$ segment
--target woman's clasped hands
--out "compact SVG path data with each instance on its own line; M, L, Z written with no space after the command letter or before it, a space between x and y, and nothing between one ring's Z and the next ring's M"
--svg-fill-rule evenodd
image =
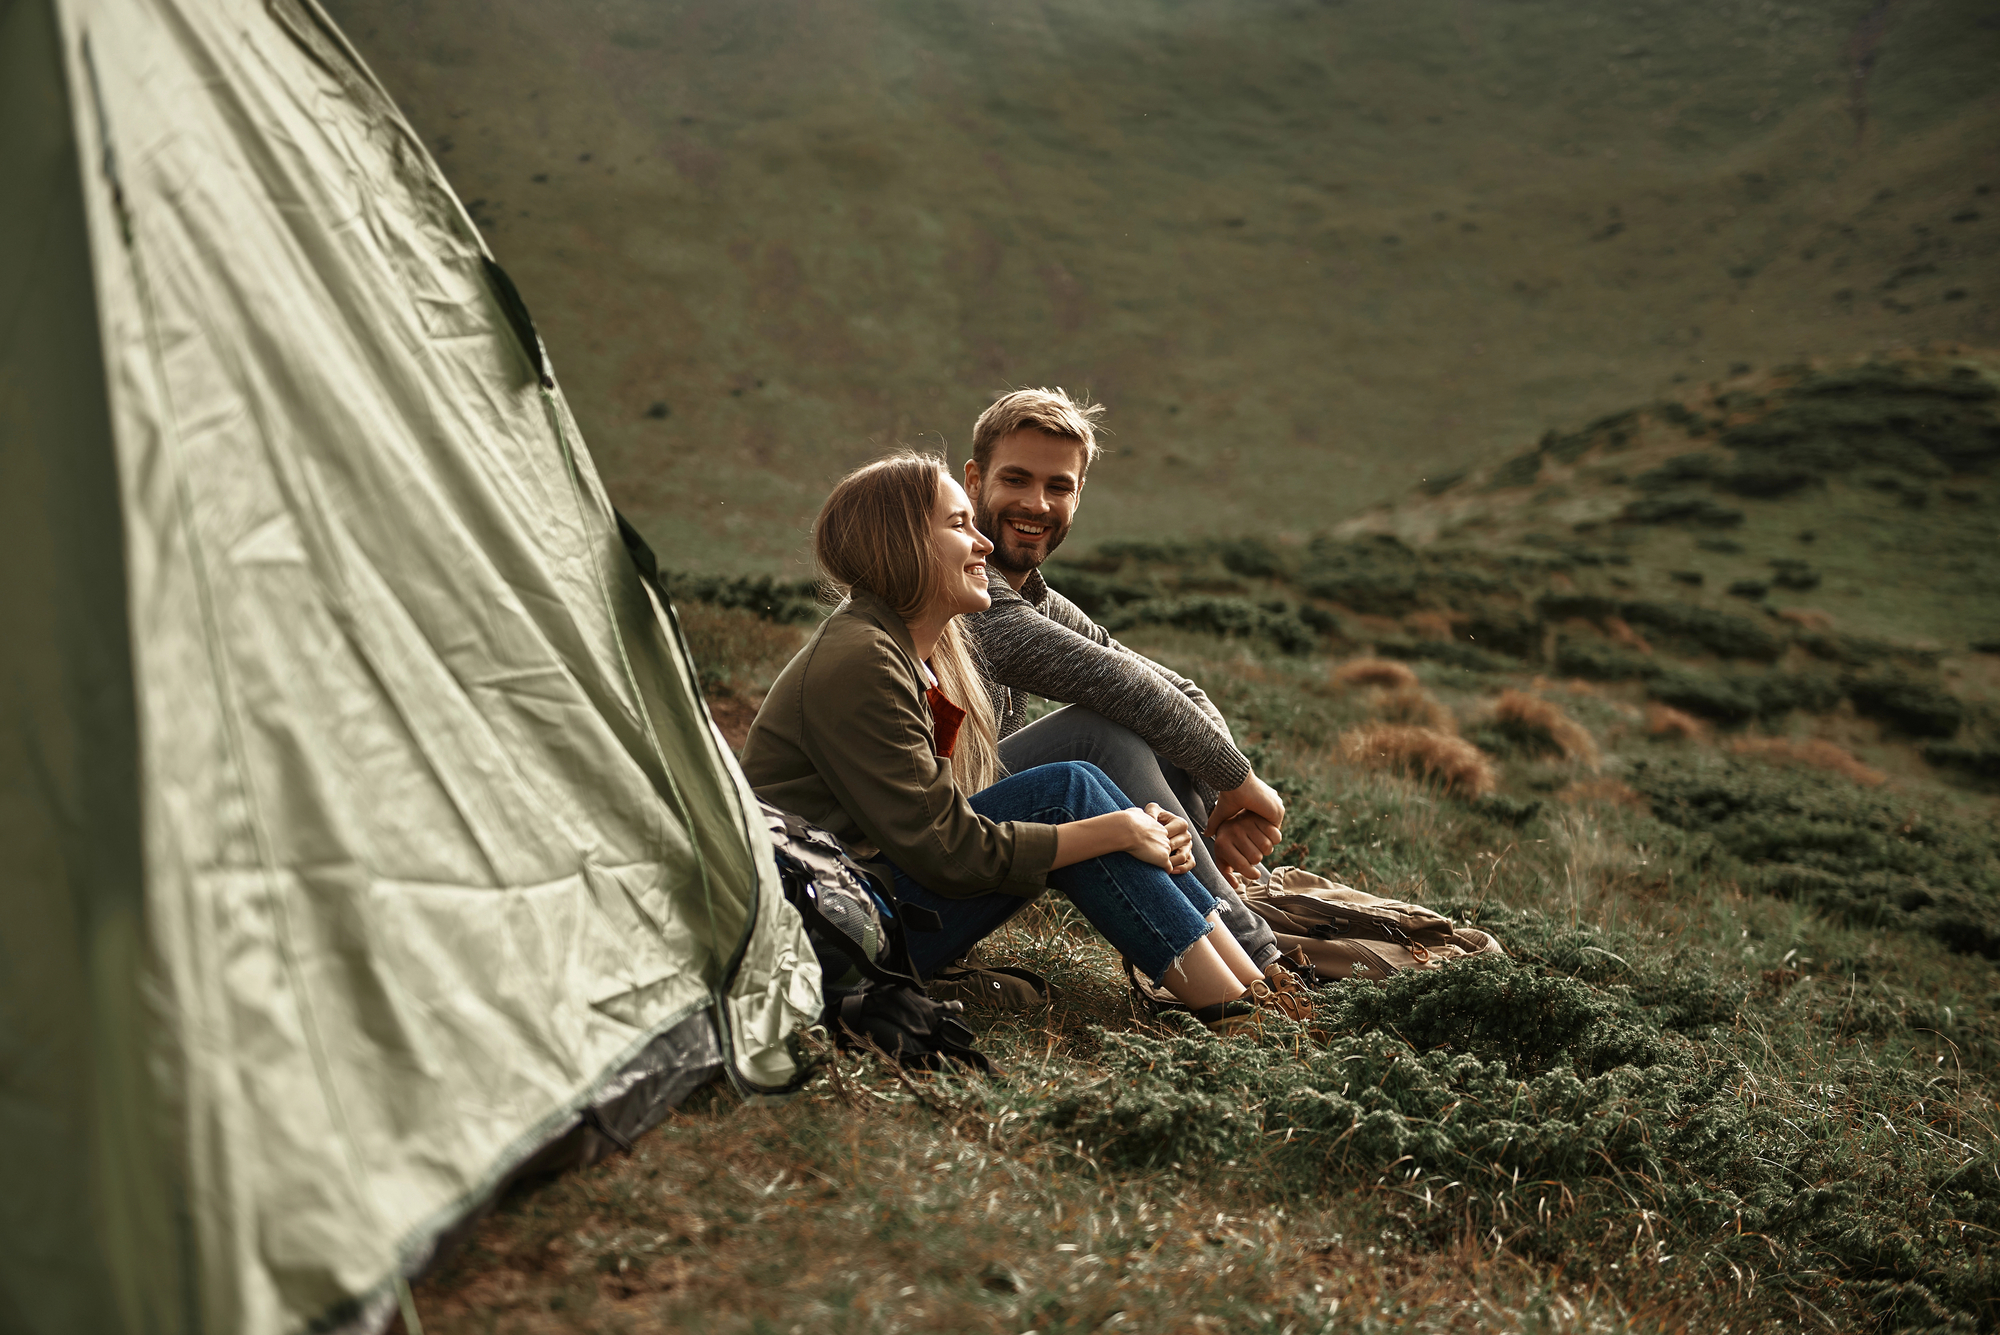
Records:
M1189 872L1195 864L1192 849L1193 831L1188 821L1157 803L1148 802L1143 808L1128 808L1133 825L1133 841L1125 850L1141 860L1171 872Z

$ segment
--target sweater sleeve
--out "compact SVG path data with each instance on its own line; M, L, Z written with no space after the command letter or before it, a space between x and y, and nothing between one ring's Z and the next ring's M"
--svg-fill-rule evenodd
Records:
M1010 688L1093 710L1139 735L1159 754L1220 792L1240 786L1252 771L1250 763L1233 744L1226 722L1197 685L1123 646L1073 604L1050 590L1044 612L1011 591L971 619L989 677Z
M1196 683L1120 643L1079 608L1050 588L1043 612L1048 618L1077 631L1104 647L1129 656L1148 667L1194 703L1207 717L1214 728L1226 739L1232 737L1225 718Z
M974 812L952 779L949 763L933 755L929 716L922 699L901 664L886 647L876 647L870 669L894 689L838 689L852 672L828 670L824 689L812 690L814 671L808 668L806 688L814 705L808 712L803 750L836 799L887 859L926 888L946 897L961 898L997 891L1029 898L1042 893L1056 850L1055 826L1028 822L994 822Z

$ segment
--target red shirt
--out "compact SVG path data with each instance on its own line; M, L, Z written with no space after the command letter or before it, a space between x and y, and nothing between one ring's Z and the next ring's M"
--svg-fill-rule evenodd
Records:
M967 713L951 701L935 684L926 689L926 699L933 718L933 753L940 758L948 758L952 756L961 726Z

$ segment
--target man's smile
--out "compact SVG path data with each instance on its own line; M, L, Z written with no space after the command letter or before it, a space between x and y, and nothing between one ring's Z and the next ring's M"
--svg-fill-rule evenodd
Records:
M1024 536L1038 537L1046 533L1051 526L1047 524L1020 520L1008 520L1008 524L1016 532Z

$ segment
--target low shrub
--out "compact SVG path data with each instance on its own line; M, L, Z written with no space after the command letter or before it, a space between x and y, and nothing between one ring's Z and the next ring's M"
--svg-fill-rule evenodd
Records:
M1471 809L1481 816L1498 824L1518 828L1524 826L1541 814L1545 804L1539 799L1516 798L1494 791L1474 800L1470 805Z
M1682 1035L1729 1019L1743 994L1686 960L1636 969L1601 935L1528 932L1534 964L1494 957L1325 989L1312 1027L1327 1034L1325 1045L1285 1042L1286 1021L1266 1022L1280 1040L1217 1042L1184 1019L1161 1034L1101 1032L1103 1078L1054 1091L1033 1110L1035 1126L1116 1172L1238 1175L1285 1199L1367 1189L1385 1193L1405 1233L1434 1244L1495 1229L1526 1257L1563 1262L1615 1235L1631 1239L1635 1218L1655 1230L1650 1245L1722 1271L1753 1269L1840 1328L1974 1328L1994 1313L1987 1230L2000 1226L2000 1177L1975 1145L1944 1137L1869 1137L1874 1108L1923 1096L1925 1075L1851 1060L1808 1100Z
M1624 778L1647 799L1656 819L1712 839L1714 853L1747 882L1770 890L1783 886L1840 921L1928 934L1955 949L2000 958L2000 845L1992 831L1942 815L1915 816L1890 790L1863 788L1848 778L1809 768L1777 768L1728 757L1670 759L1658 755L1633 761Z
M1723 506L1706 496L1677 495L1646 496L1628 503L1618 517L1624 523L1653 525L1676 524L1715 528L1736 527L1744 522L1743 511Z
M1574 618L1601 620L1617 614L1618 601L1606 596L1586 593L1552 592L1543 595L1535 601L1535 609L1544 620L1558 621Z
M1954 770L1978 779L2000 781L2000 744L1963 744L1947 742L1929 742L1921 748L1922 757L1932 766Z
M1794 463L1775 461L1746 461L1716 479L1717 485L1729 492L1749 498L1770 499L1781 497L1814 486L1825 486L1824 476L1813 468Z
M1994 413L1995 386L1968 367L1966 376L1925 377L1890 363L1811 375L1785 393L1779 405L1759 419L1732 427L1721 436L1724 444L1747 456L1742 466L1801 470L1821 475L1872 465L1893 468L1918 478L1981 469L2000 461L2000 421Z
M1771 673L1755 679L1752 689L1760 716L1769 719L1780 717L1794 710L1812 713L1825 713L1838 705L1843 695L1841 684L1829 674L1809 673Z
M1962 702L1938 686L1899 675L1885 675L1851 678L1845 685L1858 712L1887 723L1915 737L1948 738L1956 734L1964 720L1965 708Z
M1367 768L1402 773L1437 785L1450 794L1470 800L1492 792L1498 779L1491 762L1475 745L1451 734L1436 729L1378 722L1343 733L1338 741L1341 755L1349 763Z
M1519 664L1512 660L1466 643L1419 640L1415 641L1385 641L1377 645L1377 653L1402 658L1440 663L1446 666L1477 672L1501 672L1518 669Z
M1532 486L1538 481L1545 457L1541 451L1535 450L1518 455L1495 468L1488 477L1485 489L1490 491L1508 488Z
M1777 587L1792 591L1810 591L1822 584L1822 575L1803 561L1789 558L1774 558L1768 563L1773 569L1773 582Z
M699 576L669 573L663 577L669 593L677 604L693 602L721 608L748 611L765 620L792 625L815 625L831 605L822 601L820 589L813 581L778 581L767 575L754 577Z
M1662 465L1632 478L1631 485L1636 489L1647 492L1667 491L1693 484L1710 481L1718 475L1722 459L1713 453L1695 452L1669 458Z
M1318 644L1317 634L1286 604L1256 604L1240 598L1197 596L1178 598L1154 598L1128 603L1103 615L1100 620L1107 630L1117 631L1140 625L1162 625L1231 637L1265 639L1287 654L1309 654Z
M1598 681L1613 681L1646 678L1661 670L1650 658L1626 651L1593 639L1565 636L1558 641L1554 667L1560 674Z
M1656 700L1703 717L1728 724L1739 724L1759 715L1759 702L1754 687L1735 677L1705 673L1686 668L1676 667L1661 670L1647 682L1648 693Z
M1083 565L1051 563L1043 567L1043 575L1050 588L1069 600L1093 618L1100 618L1127 603L1154 596L1159 591L1154 586L1126 581Z
M1617 611L1627 622L1721 657L1769 661L1780 657L1788 640L1772 631L1766 624L1738 614L1710 609L1692 603L1635 601L1622 602Z
M1489 559L1471 552L1418 552L1388 534L1350 542L1323 537L1313 541L1295 582L1305 594L1329 600L1360 613L1394 616L1425 608L1438 609L1485 599L1508 590L1508 582L1492 573Z
M1539 656L1545 629L1541 618L1528 611L1518 611L1489 603L1483 604L1463 619L1461 647L1519 658Z
M1825 661L1856 667L1865 666L1887 659L1896 653L1896 646L1866 637L1838 633L1823 629L1813 629L1799 635L1797 641L1807 652Z
M1275 578L1285 574L1288 564L1279 552L1261 538L1245 537L1214 540L1213 547L1217 558L1224 567L1236 574L1250 578Z

